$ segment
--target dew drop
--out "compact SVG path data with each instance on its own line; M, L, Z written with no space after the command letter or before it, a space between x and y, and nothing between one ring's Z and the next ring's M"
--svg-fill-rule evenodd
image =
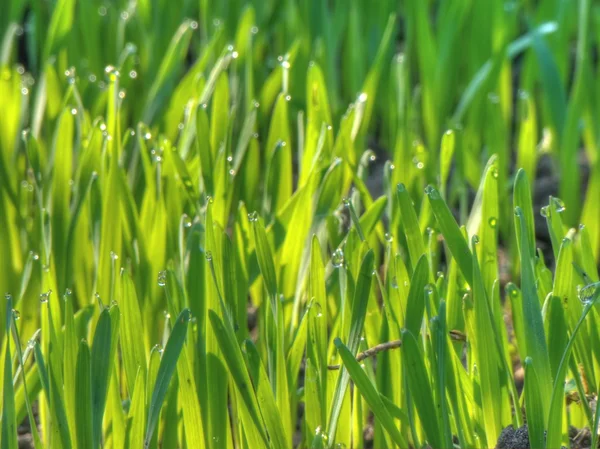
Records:
M367 101L368 97L368 95L366 93L362 92L358 97L358 101L362 103L365 103Z
M561 213L565 211L566 209L566 207L564 203L560 198L552 197L552 199L551 200L555 208L556 212Z
M425 193L427 194L430 199L434 199L435 200L440 199L440 195L439 193L433 186L429 185L425 188Z
M111 259L114 261L118 260L119 257L118 256L114 251L111 251L110 254Z
M159 286L162 287L166 286L167 272L164 270L158 273L157 281Z
M591 303L595 298L596 294L600 288L600 282L595 282L582 287L578 287L578 296L581 302L585 305Z
M119 71L115 66L111 65L107 65L105 68L105 73L110 76L109 77L110 80L113 81L120 76L120 72Z
M257 222L258 220L258 214L256 211L252 211L254 212L248 213L248 218L250 222Z
M190 24L190 28L194 30L196 30L198 27L198 22L196 21L192 21Z
M342 249L338 248L333 252L332 257L332 265L337 268L342 267L344 264L344 254Z
M12 309L12 315L15 321L20 319L20 312L18 310L14 309Z
M550 216L550 212L548 206L545 206L540 209L540 214L541 216L546 218Z
M316 308L317 312L316 314L316 318L321 318L323 315L322 311L322 307L319 302L315 303Z
M391 280L391 284L392 288L396 289L400 288L399 287L397 280L397 277L395 276L393 276Z
M41 303L47 303L49 300L50 295L52 294L52 290L48 290L47 292L43 293L40 294L39 299Z
M138 75L136 71L135 70L131 70L129 73L129 77L132 79L136 79Z
M387 242L389 243L393 242L394 238L392 234L390 233L385 233L384 237Z
M166 320L170 320L171 316L169 312L166 310L164 310L163 313Z
M211 251L206 251L205 253L205 257L208 262L212 261L213 256Z
M251 27L251 30L250 30L252 34L257 34L259 30L260 29L256 26Z
M66 288L65 292L65 296L69 296L72 295L72 290L70 288Z
M192 220L187 214L183 214L182 217L182 223L185 229L186 228L191 228L192 224Z
M496 228L497 224L497 219L494 217L490 217L488 221L490 227L495 228Z

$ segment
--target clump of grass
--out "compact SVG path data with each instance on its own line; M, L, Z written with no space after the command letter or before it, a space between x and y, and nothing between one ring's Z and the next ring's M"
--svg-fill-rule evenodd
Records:
M493 447L505 427L526 425L531 446L553 448L569 444L568 427L598 429L597 399L600 346L596 301L600 292L597 266L600 230L594 196L599 182L596 70L588 54L597 43L595 7L587 0L570 9L550 2L409 2L398 7L392 2L176 2L39 2L8 0L0 24L0 285L7 293L0 315L1 448L18 448L17 427L27 416L35 448L199 448L363 447L371 439L374 447ZM536 168L548 152L560 174L559 190L542 209L532 200ZM577 157L583 142L591 173L583 201ZM537 247L536 222L547 228L551 261ZM514 376L519 366L525 370L524 386ZM568 59L575 41L576 59Z

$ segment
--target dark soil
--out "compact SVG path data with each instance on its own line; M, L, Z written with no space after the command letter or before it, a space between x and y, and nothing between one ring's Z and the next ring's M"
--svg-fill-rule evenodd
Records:
M501 434L496 445L496 449L530 449L527 424L517 429L516 429L511 425L502 430Z
M526 424L521 427L516 429L511 425L503 429L496 445L496 449L530 449L530 447L527 424ZM579 429L570 425L569 431L570 449L591 449L592 437L590 430L587 428ZM567 449L563 447L560 449Z

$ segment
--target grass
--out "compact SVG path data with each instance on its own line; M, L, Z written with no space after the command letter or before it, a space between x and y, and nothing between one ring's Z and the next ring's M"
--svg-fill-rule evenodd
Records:
M600 216L598 211L600 107L596 83L599 68L591 56L599 43L600 8L591 2L505 1L270 1L50 1L5 0L0 25L0 288L8 293L0 311L1 448L18 448L17 427L28 417L34 448L349 448L494 447L505 426L526 424L532 448L569 446L569 427L597 429L600 415L596 407L600 370L599 287ZM551 160L559 190L541 210L531 194L540 188L535 169L542 158ZM546 225L551 253L538 249L539 224ZM526 372L523 386L514 374L519 366ZM590 178L583 182L581 159Z

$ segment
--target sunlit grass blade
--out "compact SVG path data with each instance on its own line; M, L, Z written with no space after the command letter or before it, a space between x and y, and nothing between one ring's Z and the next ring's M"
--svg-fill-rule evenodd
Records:
M379 419L386 430L391 436L394 441L400 448L408 448L407 442L401 434L387 408L381 398L376 388L363 369L346 346L342 343L340 339L336 337L335 343L343 362L358 390L368 403L376 417Z
M446 203L441 197L439 191L432 186L428 186L425 190L430 202L432 210L442 234L453 257L457 262L462 274L471 286L473 282L472 278L473 274L472 261L469 248L462 234L458 225Z
M357 354L361 336L363 330L367 306L372 279L372 275L374 256L373 251L369 250L364 257L361 264L352 303L352 310L347 347L352 354ZM332 401L330 405L329 414L328 429L327 433L330 441L335 441L335 436L345 394L350 380L348 372L342 368L338 377Z
M411 392L411 396L420 419L428 442L433 447L443 447L440 417L434 403L432 388L426 368L422 352L415 337L410 330L406 329L402 331L402 348L404 365L407 378L407 382Z
M227 329L226 325L214 311L209 310L209 318L222 351L223 355L231 374L231 377L237 388L246 408L248 415L252 421L246 425L253 425L257 433L261 439L255 443L269 447L268 438L263 426L257 399L253 389L249 373L246 368L241 350L235 338L232 338L231 329Z
M190 318L190 313L189 309L184 309L177 318L174 325L160 362L148 411L148 417L144 440L144 447L148 447L150 443L158 421L159 416L170 382L172 376L176 368L177 362L186 337L187 328Z

